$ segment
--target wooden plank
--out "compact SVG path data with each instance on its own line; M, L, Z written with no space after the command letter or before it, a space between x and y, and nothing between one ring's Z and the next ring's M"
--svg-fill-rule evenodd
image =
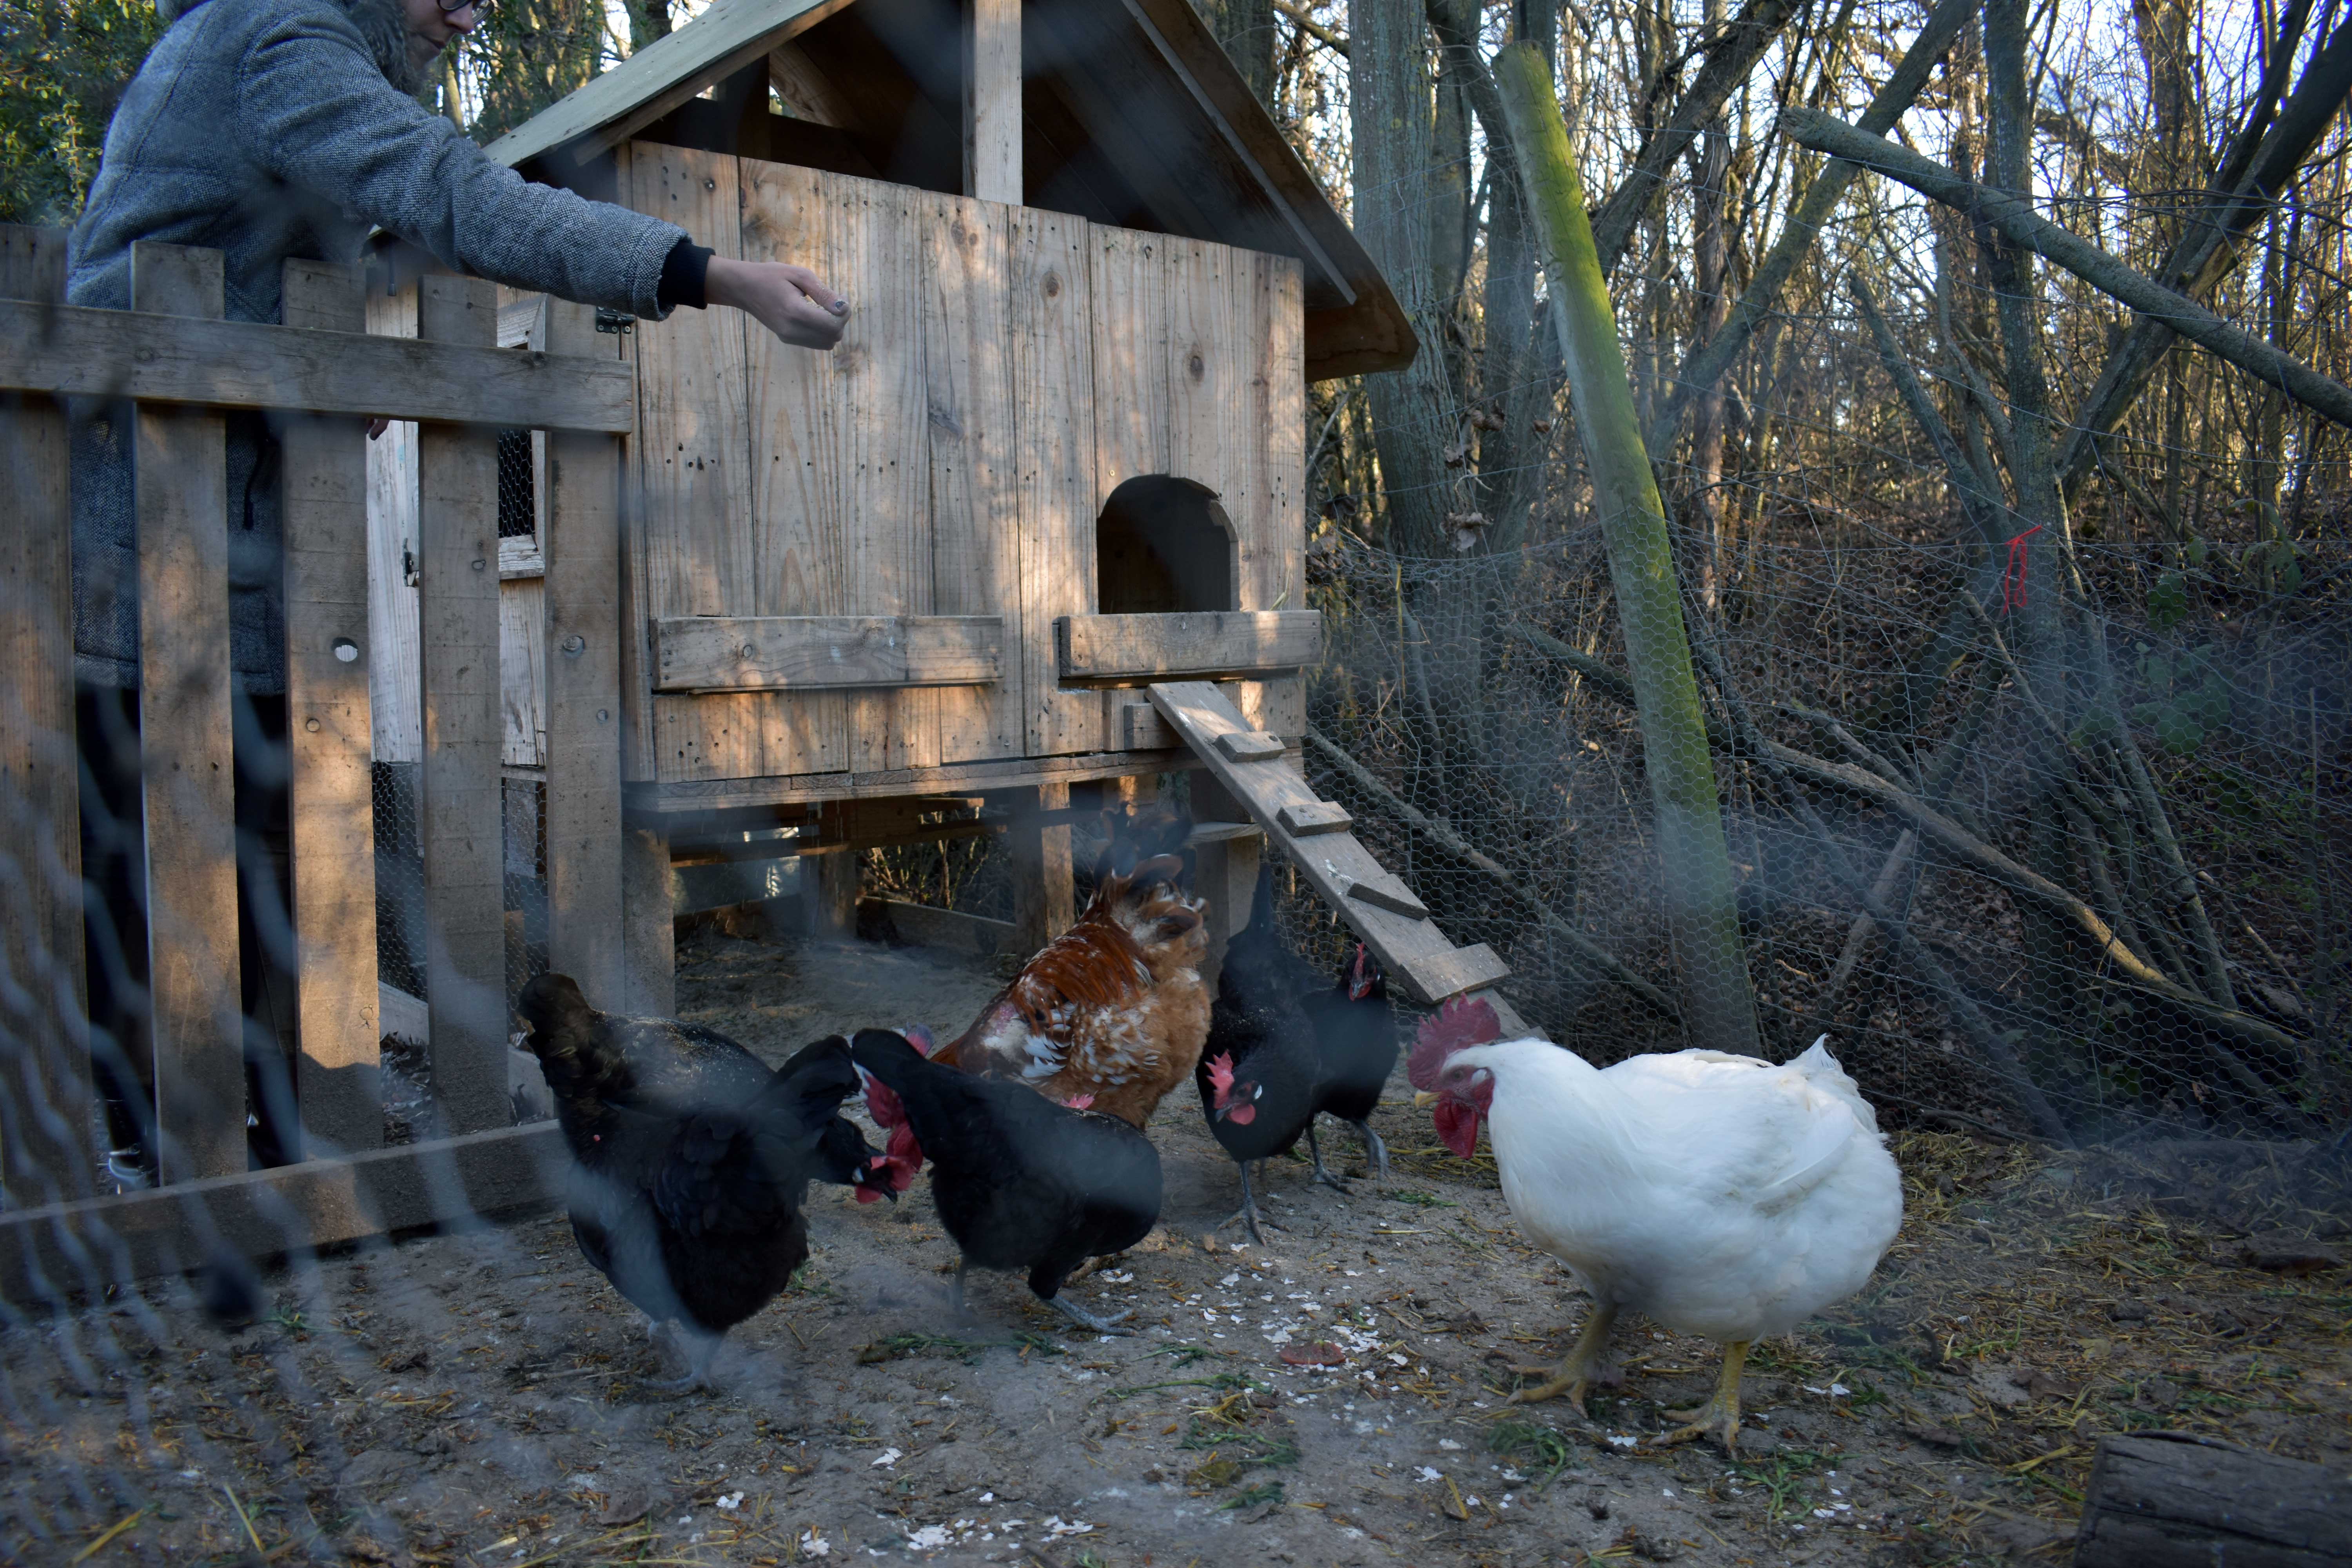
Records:
M1024 209L1014 216L1012 254L1012 322L1018 523L1021 544L1021 616L1027 752L1033 756L1094 752L1107 745L1101 705L1091 694L1061 691L1049 629L1056 616L1089 612L1096 606L1096 527L1100 498L1096 487L1096 421L1087 415L1095 392L1090 226L1082 219Z
M7 1068L9 1083L39 1097L13 1121L16 1141L0 1153L0 1191L16 1206L73 1199L89 1194L95 1166L90 1130L94 1100L87 1052L76 736L68 440L65 408L47 398L0 396L0 479L16 521L0 531L0 861L12 891L10 917L0 924L0 958L15 984L0 991L0 1035L27 1059ZM0 297L61 302L65 290L66 247L63 230L0 225Z
M320 1153L376 1148L383 1139L378 1076L377 945L370 710L367 463L364 425L355 418L290 419L281 429L292 908L296 951L297 1094L308 1150ZM348 332L365 329L362 279L355 268L293 259L283 268L283 315L286 325Z
M432 1015L431 1063L441 1129L452 1134L478 1131L506 1122L506 994L504 972L502 743L495 435L429 423L419 431L418 564L422 659L422 821L427 924L426 989ZM419 332L428 342L486 344L496 339L495 289L488 282L436 275L419 281Z
M1319 802L1310 805L1286 805L1277 810L1277 828L1292 837L1302 837L1327 833L1350 831L1353 825L1352 816L1343 807L1335 803Z
M966 195L988 202L1018 205L1022 199L1022 101L1021 0L968 0L963 138Z
M579 979L592 1005L615 1011L625 1008L620 689L621 467L619 444L608 437L551 435L546 448L543 606L545 810L543 824L550 909L550 966ZM548 344L561 353L587 356L600 346L590 307L551 300L544 320Z
M1121 744L1130 750L1169 748L1181 745L1181 738L1147 700L1129 700L1120 702L1118 730Z
M1319 661L1321 635L1320 613L1307 609L1275 612L1202 612L1151 615L1066 616L1055 622L1060 679L1070 681L1145 683L1174 677L1297 668Z
M1249 825L1213 822L1197 825L1190 839L1195 860L1193 885L1195 894L1208 901L1203 920L1208 944L1198 970L1205 983L1214 988L1227 945L1234 933L1245 927L1252 912L1256 881L1265 846L1265 835Z
M1043 781L1070 783L1197 769L1204 765L1192 752L1180 746L1173 750L1093 752L1053 757L993 759L928 769L906 769L687 781L635 787L627 794L631 808L652 814L699 813L838 800L889 798L913 793L983 793L1023 787Z
M433 419L468 426L622 432L632 427L634 394L626 370L614 364L499 350L492 344L461 350L360 333L310 331L229 321L182 321L163 314L0 300L0 387L68 395L109 396L217 408L288 408L331 414Z
M1188 243L1168 236L1097 226L1090 230L1089 266L1093 291L1091 397L1070 406L1092 409L1095 452L1093 500L1097 510L1124 481L1141 476L1175 473L1169 414L1170 312L1168 250Z
M1252 731L1220 735L1217 740L1217 748L1228 760L1238 763L1259 762L1277 758L1285 754L1286 748L1278 738Z
M1255 273L1249 253L1200 241L1161 237L1155 249L1163 270L1167 317L1164 416L1167 422L1167 472L1197 482L1215 493L1215 512L1226 521L1234 599L1230 605L1198 605L1197 608L1263 609L1256 567L1267 520L1262 481L1269 434L1264 425L1262 362L1265 353L1255 305Z
M1255 608L1279 609L1306 606L1304 570L1307 420L1301 266L1291 258L1255 253L1251 257L1258 285L1253 294L1261 317L1251 340L1262 349L1254 391L1262 401L1255 421L1265 434L1259 533L1255 545L1258 596ZM1303 729L1303 706L1299 724L1279 728L1277 732L1295 735Z
M909 188L831 174L822 181L829 208L829 278L856 279L861 293L841 342L826 360L835 428L836 514L844 523L845 610L862 615L927 616L935 613L928 420L909 416L925 406L921 214L930 200ZM851 768L940 765L938 695L920 689L892 692L856 691L846 698Z
M676 1015L674 900L668 834L658 817L630 822L625 827L622 848L624 961L627 989L626 1011L635 1016L668 1017Z
M2272 1564L2283 1568L2339 1568L2352 1562L2352 1481L2338 1469L2174 1431L2104 1436L2099 1441L2073 1561L2081 1568L2197 1568L2223 1563Z
M664 617L654 624L654 641L658 690L791 690L866 687L986 684L1001 679L1004 622L1001 616L903 616Z
M394 421L368 446L369 680L373 755L378 762L415 763L422 755L420 637L415 575L417 486L417 426L414 421ZM416 331L417 287L413 279L391 292L371 288L366 298L366 328L371 334L413 338Z
M222 1246L256 1259L436 1224L465 1226L542 1209L559 1198L568 1157L554 1122L540 1123L371 1151L348 1159L320 1160L183 1183L173 1187L0 1214L0 1297L21 1306L62 1304L74 1295L94 1300L107 1288L195 1268Z
M225 420L216 412L142 407L136 416L135 496L139 546L141 700L151 992L163 1180L166 1183L243 1170L247 1162L238 951L236 870L228 606ZM142 242L133 247L131 289L133 304L152 313L217 317L224 309L224 263L220 253Z
M712 612L756 616L842 615L851 609L845 588L845 538L850 521L841 512L831 354L783 344L761 329L747 328L749 489L740 530L750 543L752 565L743 597ZM656 699L662 738L658 773L666 780L842 768L848 764L847 699L839 694L746 693L739 696ZM740 211L732 227L746 260L790 262L835 279L824 177L811 170L740 160ZM689 613L664 604L656 615Z
M1149 689L1152 702L1206 766L1218 785L1278 841L1326 904L1350 926L1416 1000L1427 1004L1501 980L1509 973L1483 944L1456 950L1435 924L1349 895L1358 885L1398 893L1403 887L1352 834L1328 831L1303 839L1286 835L1280 823L1284 808L1321 805L1302 775L1285 764L1235 763L1225 757L1217 743L1222 736L1249 732L1248 723L1224 695L1207 682L1158 683Z
M499 592L501 740L501 761L503 766L541 768L545 728L546 656L543 576L508 578L501 576Z
M1076 918L1070 828L1065 825L1046 825L1042 815L1068 810L1069 785L1057 780L1011 793L1014 815L1007 837L1014 894L1016 934L1020 951L1036 952L1070 927Z
M1015 214L979 201L936 195L922 210L922 331L931 521L931 608L939 616L999 616L1008 631L1001 672L989 689L936 692L939 763L1023 754L1026 661L1023 656L1020 590L1023 540L1019 522L1010 274Z

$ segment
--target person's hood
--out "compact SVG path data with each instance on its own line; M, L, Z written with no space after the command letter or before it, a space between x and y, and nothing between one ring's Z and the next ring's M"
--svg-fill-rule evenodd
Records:
M425 67L413 58L403 0L337 0L350 16L368 47L371 55L389 82L404 93L415 94L425 81ZM154 0L156 10L167 26L204 4L206 0Z

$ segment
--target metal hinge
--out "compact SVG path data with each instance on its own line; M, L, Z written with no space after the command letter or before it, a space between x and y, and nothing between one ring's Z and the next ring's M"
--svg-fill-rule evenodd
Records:
M600 307L595 310L594 327L599 333L627 334L631 332L636 319L630 313Z

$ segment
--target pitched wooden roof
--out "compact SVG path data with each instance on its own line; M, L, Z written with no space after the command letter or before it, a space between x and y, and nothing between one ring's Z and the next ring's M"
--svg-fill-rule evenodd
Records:
M1023 0L1023 183L1026 204L1111 224L1294 256L1304 265L1307 369L1310 380L1402 367L1414 356L1413 334L1385 280L1187 0ZM491 156L570 184L570 170L641 132L663 137L694 110L697 95L776 55L815 82L839 125L795 127L772 155L938 189L958 189L961 167L961 58L959 0L716 0L701 16L593 80L489 146Z

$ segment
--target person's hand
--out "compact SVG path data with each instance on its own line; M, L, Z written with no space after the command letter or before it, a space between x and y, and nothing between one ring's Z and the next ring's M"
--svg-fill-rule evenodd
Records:
M835 347L845 330L849 305L807 268L783 263L751 263L713 257L709 262L704 287L707 304L734 307L752 315L786 344L826 351Z

